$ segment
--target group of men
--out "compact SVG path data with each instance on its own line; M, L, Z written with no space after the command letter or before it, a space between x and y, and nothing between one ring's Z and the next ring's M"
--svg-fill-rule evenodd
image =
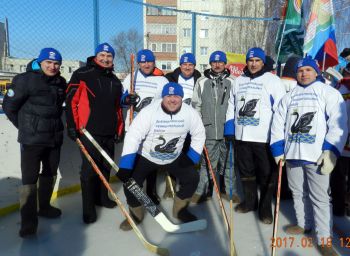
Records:
M111 171L102 156L81 132L81 128L88 130L109 156L114 157L114 144L126 133L117 175L123 183L132 177L141 187L147 179L147 193L155 203L159 203L156 187L157 170L166 170L172 178L175 191L173 215L184 223L198 219L188 209L189 202L202 203L212 196L212 177L207 173L210 164L224 182L220 186L222 196L233 200L237 204L235 210L240 213L258 210L258 216L262 223L271 224L273 220L271 201L276 188L277 174L277 164L286 165L289 186L292 192L297 223L286 228L288 234L303 234L315 229L319 248L324 255L336 255L331 247L324 247L324 241L332 237L331 199L328 193L330 175L344 147L348 134L347 111L342 95L334 88L325 85L316 61L308 57L294 62L292 72L295 82L287 88L277 76L272 74L264 51L257 47L250 48L246 55L246 65L241 76L234 78L226 67L227 61L225 52L216 51L211 54L209 60L210 68L204 71L203 76L195 69L196 61L194 54L186 53L180 57L180 67L165 76L155 65L155 57L152 51L144 49L137 53L138 70L126 77L123 84L113 73L115 52L109 44L103 43L96 48L95 55L88 58L85 66L74 72L68 85L58 72L62 61L60 53L52 48L44 48L37 59L28 64L27 72L15 77L4 99L3 110L19 131L18 141L21 145L21 156L22 186L20 190L21 238L37 233L38 216L53 218L61 216L61 211L49 204L57 172L64 129L61 119L62 103L66 101L67 134L72 140L80 139L108 181ZM109 199L107 190L100 181L87 159L82 154L82 166L80 174L83 209L83 221L88 224L97 221L96 205L112 208L117 204ZM140 223L144 216L143 207L129 191L124 189L130 212L136 223ZM132 106L133 111L128 111L124 126L121 106ZM122 230L130 230L131 226L126 220L119 225ZM242 184L243 198L238 193L238 184ZM39 210L37 213L37 192L39 196ZM235 163L230 162L230 155L234 155ZM133 91L127 90L133 80ZM39 178L38 193L36 183Z

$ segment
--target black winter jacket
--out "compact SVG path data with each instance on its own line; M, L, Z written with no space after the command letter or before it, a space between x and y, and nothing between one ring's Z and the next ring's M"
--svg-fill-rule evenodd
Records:
M63 132L64 128L61 118L63 110L62 105L65 99L66 81L59 74L53 77L46 76L40 69L36 70L32 69L33 60L28 64L26 72L15 76L4 98L3 105L3 110L9 119L18 129L18 142L28 145L57 146L61 145L63 141Z
M176 82L177 84L178 80L178 79L181 73L181 71L180 67L179 67L175 69L174 72L167 73L165 76L168 80L170 82ZM195 68L193 75L194 79L194 83L196 83L197 79L201 77L201 73L197 70Z

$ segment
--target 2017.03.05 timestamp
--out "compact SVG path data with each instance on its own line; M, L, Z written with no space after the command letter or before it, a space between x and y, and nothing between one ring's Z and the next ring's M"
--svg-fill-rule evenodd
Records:
M272 238L271 239L271 247L282 248L310 248L314 247L313 238L311 237L306 237L296 238L292 236L288 236L290 237L276 237L276 239ZM339 244L340 247L345 248L350 248L350 237L340 237L342 238L338 238ZM321 246L324 247L332 247L334 242L334 239L330 238L321 238Z

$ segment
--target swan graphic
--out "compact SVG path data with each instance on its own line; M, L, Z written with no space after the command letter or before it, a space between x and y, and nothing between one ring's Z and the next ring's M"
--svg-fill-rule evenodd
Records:
M154 149L156 152L165 153L173 153L176 149L176 145L180 138L181 137L174 138L169 141L166 144L166 140L162 137L164 136L159 136L158 139L163 141L162 142L162 143L158 145L156 145Z
M254 99L250 100L247 102L245 102L245 98L243 96L240 101L243 101L243 105L242 106L239 110L239 116L242 117L246 116L247 117L253 117L255 115L256 111L253 111L256 106L259 99Z
M296 118L294 122L291 127L291 130L292 134L299 133L309 133L312 127L313 126L309 125L311 123L316 112L308 112L300 116L300 120L299 117L299 113L296 111L295 110L292 114L292 115L296 115Z
M138 106L136 108L135 106L135 111L138 112L139 112L145 107L151 103L153 99L153 97L147 97L143 99L142 100Z

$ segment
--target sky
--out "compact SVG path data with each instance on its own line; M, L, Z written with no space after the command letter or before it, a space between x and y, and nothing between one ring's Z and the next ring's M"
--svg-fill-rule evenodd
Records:
M25 58L32 58L37 56L41 48L48 47L53 47L58 49L61 53L64 59L76 59L84 61L86 57L94 54L94 33L93 0L18 0L14 1L4 0L0 0L0 21L7 17L9 25L10 49L11 56ZM135 28L143 34L142 19L142 6L120 0L100 0L100 43L105 42L112 43L112 38L121 31L126 31L131 28Z

